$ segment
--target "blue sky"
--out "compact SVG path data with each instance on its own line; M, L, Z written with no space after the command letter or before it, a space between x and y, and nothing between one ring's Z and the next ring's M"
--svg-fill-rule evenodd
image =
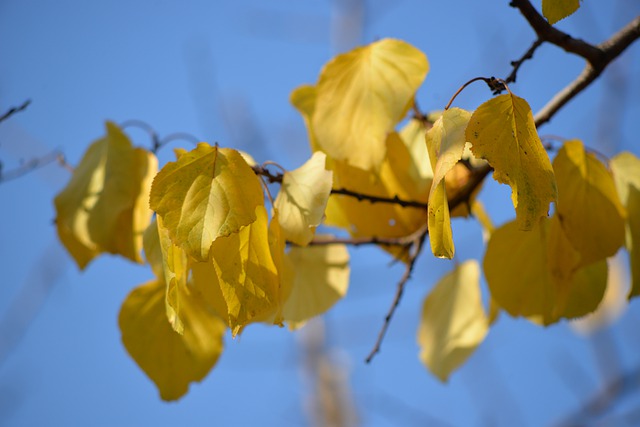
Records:
M386 37L401 38L426 52L432 68L417 98L423 110L441 110L458 87L474 76L507 76L510 61L519 57L534 40L534 33L508 2L444 1L301 2L288 0L223 2L154 0L95 2L2 0L0 8L0 112L31 98L30 108L0 125L0 159L7 170L30 158L61 149L71 164L77 163L89 143L104 134L104 121L144 120L161 135L185 131L209 142L246 150L259 161L273 160L290 169L299 166L310 156L303 122L287 100L297 85L315 82L322 65L342 49ZM152 277L149 270L106 255L80 273L56 240L52 199L69 178L68 171L52 165L0 186L0 266L0 425L51 425L306 425L310 388L303 369L303 334L259 326L248 328L240 339L226 338L226 351L211 374L178 403L163 403L153 385L128 356L121 343L116 321L120 305L131 289ZM370 366L363 362L374 341L403 270L375 248L352 249L352 279L349 294L325 319L326 344L330 357L347 375L360 423L369 426L422 425L439 419L443 425L548 425L577 409L603 383L597 358L603 348L614 349L619 361L608 359L609 369L628 369L640 363L640 341L637 336L638 302L633 302L616 326L590 340L575 334L566 323L544 329L504 315L471 360L445 384L441 384L419 363L415 336L421 304L429 289L454 264L422 255L380 353ZM608 155L625 149L640 155L636 137L640 132L640 44L636 43L602 78L539 130L541 134L577 138ZM528 100L534 112L581 71L582 61L546 44L522 68L511 91ZM640 12L638 0L618 0L609 2L583 2L579 13L559 23L559 27L591 42L599 42ZM454 222L458 261L482 256L481 232L475 221ZM488 182L482 196L497 224L514 216L507 187ZM457 97L455 105L473 110L491 95L482 84L474 84ZM132 127L128 132L137 145L151 146L147 134ZM160 152L161 163L172 158L169 149Z

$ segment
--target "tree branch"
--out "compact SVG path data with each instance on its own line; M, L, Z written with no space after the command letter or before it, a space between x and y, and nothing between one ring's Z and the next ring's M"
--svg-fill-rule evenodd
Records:
M375 355L380 352L381 345L396 309L398 307L404 291L405 286L410 278L416 261L421 252L428 230L425 227L425 231L418 236L413 244L413 250L410 252L408 261L405 267L404 273L397 285L393 301L386 316L382 327L379 332L375 345L365 360L366 363L370 363Z
M28 99L19 106L10 108L7 112L0 116L0 123L6 120L13 115L24 110L30 105L31 101L31 100Z
M557 45L566 51L580 56L592 63L598 62L603 57L603 53L599 47L596 47L580 39L574 38L553 26L542 16L528 0L512 0L510 5L518 9L536 33L539 39Z
M545 41L539 38L533 42L531 46L520 59L511 62L513 69L511 73L505 79L506 84L516 82L517 73L522 64L527 60L532 58L534 53L537 49Z
M608 40L600 44L597 49L603 54L595 61L589 60L581 74L572 82L554 96L534 117L535 122L538 127L551 119L556 112L592 83L602 72L608 65L612 61L616 58L628 47L636 40L640 37L640 16L638 16Z
M385 203L398 205L402 207L410 207L414 208L427 209L428 204L424 202L400 199L397 195L390 197L376 196L374 195L366 194L344 188L331 189L331 195L343 195L355 198L360 201L368 201L372 203ZM256 174L264 177L271 183L282 183L283 174L279 173L274 174L264 167L259 165L254 165L252 168Z
M18 178L34 170L47 165L55 161L56 161L62 166L68 169L70 168L67 164L62 153L55 149L53 152L39 158L34 158L25 163L21 166L17 168L4 172L2 167L2 163L0 161L0 183L1 183Z

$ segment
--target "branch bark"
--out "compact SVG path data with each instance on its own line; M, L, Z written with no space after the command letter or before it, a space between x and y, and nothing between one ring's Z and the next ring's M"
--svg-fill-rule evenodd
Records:
M549 42L569 52L582 57L587 61L585 68L577 78L560 91L534 116L537 127L551 120L554 114L595 80L609 64L636 40L640 37L640 15L634 19L605 42L595 46L580 39L575 38L551 25L547 21L528 0L512 0L510 5L518 9L535 32L541 42Z

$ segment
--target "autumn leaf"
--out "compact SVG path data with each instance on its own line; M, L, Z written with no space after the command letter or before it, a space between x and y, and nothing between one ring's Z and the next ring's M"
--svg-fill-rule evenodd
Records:
M331 190L333 172L325 170L326 155L321 152L315 152L305 164L296 170L284 173L279 193L274 202L274 207L279 211L279 223L286 239L300 246L306 246L312 239L315 233L315 229L321 222Z
M149 223L152 213L146 205L152 180L157 171L157 159L152 153L140 148L134 148L125 134L114 123L106 122L107 135L91 144L76 168L67 186L55 197L54 202L57 214L56 224L59 237L80 268L84 269L94 257L103 252L119 254L133 261L141 263L142 235Z
M426 144L429 152L429 156L434 174L429 196L428 215L429 235L432 251L435 256L443 258L452 258L454 254L454 248L447 194L445 187L445 176L457 163L462 157L466 143L465 132L471 113L458 108L453 108L445 111L436 121L426 134Z
M422 201L426 204L432 176L431 167L424 140L424 127L414 120L401 130L404 136L394 132L388 135L386 141L386 157L379 173L362 170L347 163L327 157L326 166L334 172L333 179L334 188L344 188L365 194L383 197L399 197L407 200ZM327 202L325 224L346 229L355 237L375 234L381 237L397 237L409 234L426 223L426 214L415 208L405 208L388 204L372 204L367 201L361 201L348 196L332 195ZM312 86L301 86L292 93L291 101L304 117L307 127L312 150L319 150L311 120L315 110L316 88ZM396 257L403 258L404 249L395 247L384 247Z
M324 67L319 78L314 112L311 120L317 142L323 151L331 158L344 161L353 166L366 170L379 171L386 154L385 142L387 135L405 115L416 91L424 79L429 69L429 64L424 54L413 46L398 40L385 39L337 56Z
M164 225L161 217L157 216L156 219L159 244L162 256L163 276L166 287L165 301L166 305L166 315L169 322L176 332L182 334L184 329L182 318L183 316L180 298L180 289L186 288L189 272L189 260L184 250L174 244L171 240L168 231Z
M542 0L542 12L544 16L549 22L552 25L574 13L580 6L579 0Z
M228 310L229 324L235 337L244 326L251 322L255 318L269 314L277 309L279 302L279 290L278 273L271 254L268 242L268 217L264 206L258 206L255 211L256 221L229 236L218 238L211 247L212 260Z
M607 281L607 265L605 260L581 267L567 273L564 267L558 270L553 261L560 256L568 256L561 251L570 245L566 236L554 234L564 232L556 216L551 219L542 218L539 226L529 232L520 230L516 221L510 222L493 231L488 243L483 264L486 280L492 296L501 307L513 316L522 316L546 325L556 322L562 318L574 318L582 316L595 310L603 297Z
M167 320L165 308L165 283L159 280L155 280L140 286L132 291L124 301L118 319L123 343L128 352L140 367L157 386L163 400L176 400L186 394L191 382L203 380L216 363L223 350L223 338L226 328L223 322L211 313L201 298L185 289L181 290L180 298L184 306L184 319L185 329L182 335L175 332Z
M426 127L420 120L415 119L411 119L402 127L398 133L401 139L407 148L412 161L409 168L409 175L414 182L430 182L433 177L433 171L425 140Z
M414 160L406 146L397 133L390 133L387 139L387 156L379 174L353 167L343 162L334 161L334 187L339 188L343 187L364 194L388 198L398 197L402 199L426 203L431 182L430 180L415 181L411 172ZM398 237L407 236L426 224L427 220L426 209L418 207L409 208L387 203L372 203L352 197L340 195L331 195L330 200L337 200L341 214L347 218L348 224L347 230L354 237L374 236L383 237ZM405 259L404 247L382 247L400 259ZM333 212L327 210L328 220Z
M201 142L196 149L183 154L174 162L167 163L154 179L150 197L150 206L162 218L164 225L169 231L172 241L197 261L208 261L211 245L218 238L231 235L256 220L255 211L256 207L263 204L263 195L259 180L240 154L236 150L214 147Z
M625 233L625 210L620 202L612 175L602 163L592 154L586 152L581 141L572 140L565 142L553 162L553 166L557 181L558 189L557 214L564 230L573 247L580 253L582 266L614 255L624 243Z
M292 247L286 255L293 269L293 280L291 292L284 306L283 314L285 320L293 330L308 320L327 311L338 301L346 295L348 287L350 270L349 265L349 255L345 245L321 245L323 246Z
M451 373L464 363L484 339L488 332L489 324L482 303L480 289L480 269L477 261L469 260L459 265L439 281L424 301L420 323L417 335L417 340L420 347L420 359L434 375L442 381L447 381Z
M626 227L626 240L625 244L629 254L632 279L632 283L629 295L630 298L640 295L640 159L629 152L623 152L611 159L610 164L614 177L619 198L622 203L626 208L627 212Z
M511 94L505 94L493 98L483 104L473 113L466 131L466 139L472 144L471 149L475 156L487 160L494 169L494 177L498 182L510 185L512 189L512 201L515 208L518 225L521 230L531 230L541 217L546 217L550 203L555 201L557 197L556 184L551 164L538 136L530 108L525 100Z

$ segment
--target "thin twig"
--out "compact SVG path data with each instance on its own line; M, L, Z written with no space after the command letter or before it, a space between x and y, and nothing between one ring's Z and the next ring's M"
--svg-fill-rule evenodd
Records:
M403 207L408 207L426 209L428 203L417 201L400 199L397 195L392 197L374 196L376 195L365 194L344 188L331 189L331 195L343 195L355 198L360 201L368 201L372 203L383 203L394 204ZM264 177L271 183L281 183L283 178L283 173L273 173L261 165L254 165L252 168L256 174Z
M517 8L526 19L541 41L551 43L569 52L582 57L588 62L581 74L572 82L554 96L535 116L536 127L549 121L556 112L594 81L610 63L640 36L640 16L637 17L606 41L596 46L590 44L580 39L574 38L549 24L528 0L513 0L510 5Z
M370 363L375 355L380 352L381 345L396 309L398 307L404 291L405 286L410 278L416 261L422 249L423 244L427 234L426 229L416 240L410 253L408 261L405 267L405 271L397 285L393 301L386 316L382 327L379 332L375 345L365 360L366 363Z
M32 100L28 99L19 106L10 108L7 112L0 116L0 123L6 120L13 115L24 110L30 105L31 101Z
M516 83L517 74L522 64L527 60L532 59L534 53L537 49L537 48L545 41L539 38L535 40L531 46L520 59L510 62L513 68L510 74L506 77L505 82L508 83Z
M38 158L34 158L28 161L19 167L5 172L2 171L1 163L0 166L0 184L20 177L36 169L40 168L56 161L57 161L64 167L66 167L66 162L64 161L64 157L60 151L55 150L44 156Z
M597 61L589 61L579 76L558 93L535 115L534 119L537 127L551 120L555 113L592 83L602 72L608 65L612 61L624 51L629 46L640 37L640 16L638 16L609 39L599 45L598 50L603 54L599 56Z
M497 79L494 77L475 77L465 83L457 90L444 108L444 110L448 110L451 105L457 96L468 86L472 83L480 80L485 82L488 86L491 91L495 94L499 93L506 88L502 79Z
M603 55L601 49L586 42L580 39L574 38L548 23L548 22L535 8L528 0L512 0L510 5L518 9L536 33L539 39L549 42L558 46L566 51L580 56L593 63L598 62Z

